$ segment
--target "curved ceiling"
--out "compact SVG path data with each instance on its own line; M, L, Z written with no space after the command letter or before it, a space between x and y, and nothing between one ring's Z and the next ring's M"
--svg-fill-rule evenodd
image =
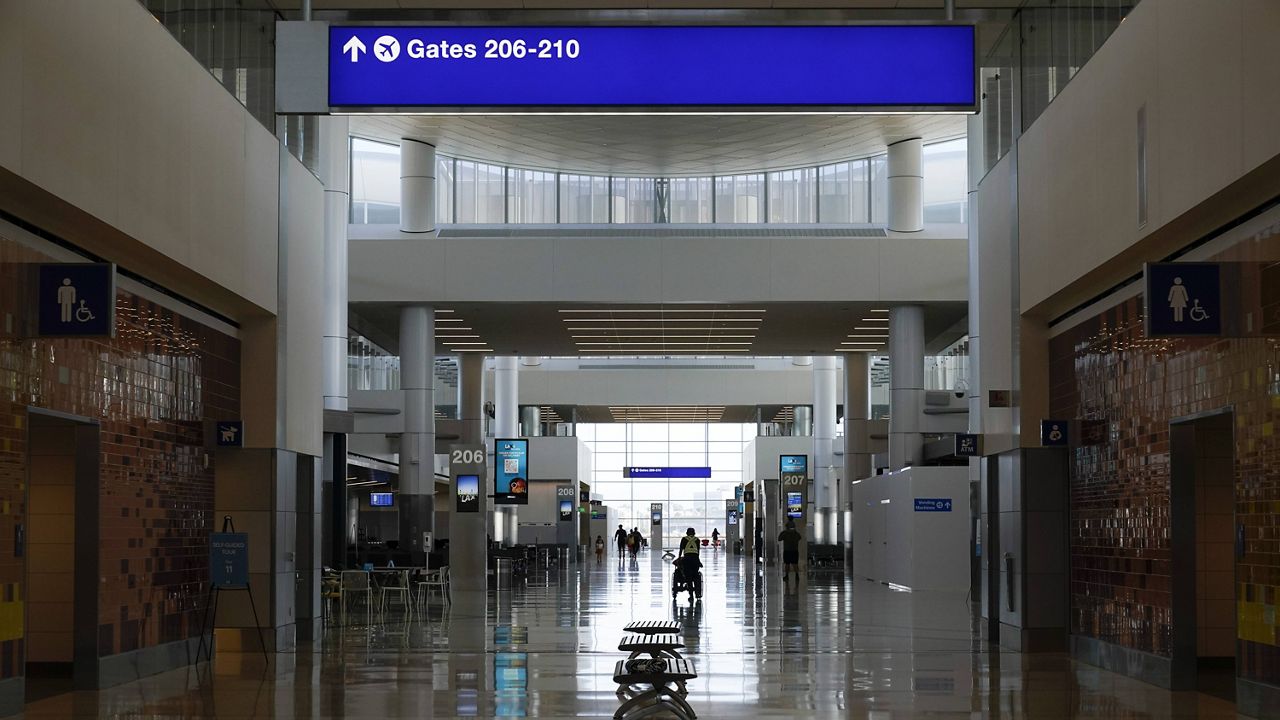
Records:
M962 136L966 129L966 115L921 114L917 115L760 115L738 116L689 115L667 116L565 115L376 115L351 117L352 134L395 142L407 137L431 143L446 155L523 167L595 174L654 176L721 175L819 165L879 153L891 142L918 135L928 141Z

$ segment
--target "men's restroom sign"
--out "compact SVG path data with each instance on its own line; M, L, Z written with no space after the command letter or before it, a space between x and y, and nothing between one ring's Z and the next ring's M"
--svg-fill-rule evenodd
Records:
M1221 266L1216 263L1149 263L1144 267L1145 283L1144 303L1146 336L1151 338L1162 337L1216 336L1222 335L1222 317Z
M115 321L115 265L108 263L67 263L63 264L43 264L39 266L38 299L38 323L39 335L45 337L110 337L114 335Z

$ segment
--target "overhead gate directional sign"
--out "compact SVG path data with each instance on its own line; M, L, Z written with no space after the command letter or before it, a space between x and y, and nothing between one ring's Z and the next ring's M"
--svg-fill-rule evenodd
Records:
M326 47L317 50L314 37L298 44L294 32L282 32L280 68L286 88L295 87L294 73L314 73L317 65L327 67L327 106L332 109L407 111L418 109L453 112L530 111L756 112L878 112L889 111L973 112L977 110L975 28L965 24L928 25L750 26L329 26ZM285 102L277 105L280 112L297 112Z

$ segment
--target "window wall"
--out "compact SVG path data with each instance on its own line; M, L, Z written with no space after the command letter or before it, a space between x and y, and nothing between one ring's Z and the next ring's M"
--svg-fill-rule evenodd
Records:
M439 156L436 170L437 218L438 223L601 224L611 223L880 224L887 222L887 178L885 154L831 164L763 173L706 177L670 178L609 177L510 167ZM399 219L399 146L353 136L351 145L352 223L397 223ZM963 138L924 145L924 198L926 223L967 221L967 141Z
M593 452L594 475L591 481L591 492L600 494L605 505L618 510L619 520L628 528L637 527L647 538L651 529L649 503L663 503L663 534L669 547L691 526L702 537L708 537L714 527L725 533L725 500L734 498L736 486L743 483L742 454L746 444L756 437L756 424L706 423L578 423L577 434ZM623 468L628 466L687 467L710 467L712 477L705 479L632 480L623 477Z

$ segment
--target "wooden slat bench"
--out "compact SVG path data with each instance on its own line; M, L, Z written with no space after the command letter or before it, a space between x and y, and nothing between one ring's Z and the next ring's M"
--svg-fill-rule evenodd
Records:
M686 681L698 677L692 664L689 660L665 658L660 661L666 666L661 670L628 670L628 664L641 661L618 661L615 667L614 681L621 686L617 694L626 700L614 715L615 720L633 720L668 711L682 720L694 720L697 716L680 691Z

